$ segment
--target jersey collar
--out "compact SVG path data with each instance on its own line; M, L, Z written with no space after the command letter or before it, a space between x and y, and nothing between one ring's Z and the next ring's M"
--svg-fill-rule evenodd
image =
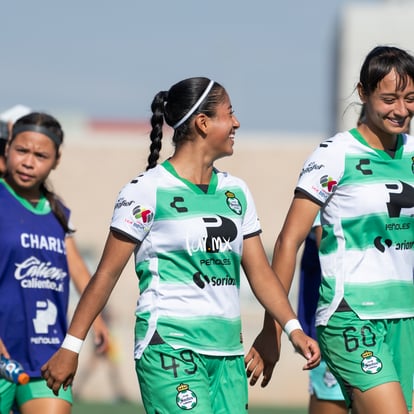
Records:
M38 202L35 206L33 205L27 200L16 193L13 188L9 186L7 182L3 179L0 179L0 183L3 184L7 191L19 202L27 209L36 214L48 214L51 210L50 205L46 197L42 194Z
M206 193L199 187L195 184L184 178L179 175L169 160L165 160L161 165L169 172L175 177L181 181L196 193L205 195L206 194L214 194L217 188L218 180L215 168L213 170L212 176L209 183L207 192Z
M402 134L398 134L397 137L397 141L396 145L395 156L392 158L386 151L378 149L371 147L356 128L354 128L349 131L354 138L364 145L365 145L374 150L381 158L386 160L393 159L400 159L402 158L403 150L403 138Z

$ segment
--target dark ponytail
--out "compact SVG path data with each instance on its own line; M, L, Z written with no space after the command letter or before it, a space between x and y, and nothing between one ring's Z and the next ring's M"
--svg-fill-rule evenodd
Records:
M148 170L155 167L159 158L162 146L162 138L163 136L162 129L164 121L164 116L165 104L168 94L169 93L165 91L161 91L155 96L151 105L151 109L153 114L151 118L151 123L152 129L150 135L151 142L150 149L150 154L148 157L148 164L146 169Z

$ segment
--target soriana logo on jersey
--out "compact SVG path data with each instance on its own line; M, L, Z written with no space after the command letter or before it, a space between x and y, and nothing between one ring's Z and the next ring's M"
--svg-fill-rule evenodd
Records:
M144 206L140 205L134 207L132 211L133 221L133 225L142 228L146 228L150 226L153 220L154 216L154 214L152 210Z

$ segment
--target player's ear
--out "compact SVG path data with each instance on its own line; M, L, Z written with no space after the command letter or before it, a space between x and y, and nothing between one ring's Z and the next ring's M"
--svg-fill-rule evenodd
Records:
M206 114L200 113L195 117L194 124L197 130L198 129L204 136L207 132L208 128L210 120L210 119Z
M53 170L57 168L60 162L61 158L61 151L59 151L56 158L55 162L52 168Z
M362 103L366 103L367 97L366 93L360 81L357 86L357 88L358 94Z

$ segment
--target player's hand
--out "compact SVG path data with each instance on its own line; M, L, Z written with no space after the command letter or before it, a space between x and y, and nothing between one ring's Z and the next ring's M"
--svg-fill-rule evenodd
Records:
M289 338L295 349L299 353L307 360L305 366L304 364L303 370L309 370L314 368L318 366L320 362L321 358L320 348L318 344L315 340L308 336L300 329L296 329L291 333Z
M257 337L248 353L246 354L245 359L246 373L248 378L250 378L250 385L254 386L262 374L261 387L266 387L271 379L275 365L279 359L280 353L280 338L274 330L272 335L267 334L262 330Z
M103 355L107 353L109 349L110 339L110 335L108 327L101 315L98 315L94 322L92 326L94 337L95 352L99 355Z
M5 345L4 344L1 338L0 339L0 355L4 355L5 357L9 359L10 357L10 356Z
M42 377L46 380L48 386L57 397L61 386L65 390L72 384L77 369L78 361L78 353L62 348L60 348L41 368Z

